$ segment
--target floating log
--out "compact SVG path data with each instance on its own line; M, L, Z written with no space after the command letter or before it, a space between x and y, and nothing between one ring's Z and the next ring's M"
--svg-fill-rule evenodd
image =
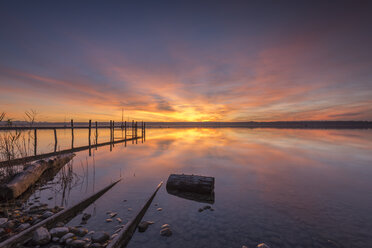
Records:
M160 182L155 191L154 192L134 218L129 222L125 225L125 226L118 234L108 245L106 248L123 248L127 245L134 233L138 225L142 219L147 210L159 189L162 186L163 182Z
M53 227L56 223L61 222L67 223L69 221L91 204L95 201L110 189L120 181L121 179L107 186L96 193L95 193L78 203L71 207L61 211L42 221L19 233L6 240L0 244L0 248L10 248L17 247L17 245L21 245L25 242L32 237L34 231L40 227L44 226L49 229L49 228Z
M168 179L167 182L166 186L167 190L175 190L187 192L191 192L201 194L210 194L213 192L214 188L214 184L215 180L214 177L210 177L194 175L176 174L171 174Z
M75 155L73 154L69 154L60 156L47 160L49 161L41 160L26 166L24 170L15 176L11 181L4 185L0 186L0 199L11 199L15 198L19 196L23 193L37 181L38 181L42 174L48 169L55 167L59 167L69 162Z

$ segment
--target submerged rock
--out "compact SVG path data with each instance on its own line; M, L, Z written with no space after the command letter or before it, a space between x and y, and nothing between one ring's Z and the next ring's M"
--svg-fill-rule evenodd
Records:
M108 233L101 231L100 232L96 232L92 235L92 239L91 237L93 243L104 243L106 241L110 238L110 235Z
M264 243L260 243L262 244L258 244L257 247L258 248L269 248L271 247Z
M33 234L32 240L35 244L40 245L44 245L49 243L51 239L51 236L47 229L43 227L39 227L41 228L36 229Z
M154 223L155 222L147 221L142 221L138 226L138 231L141 232L145 232L147 230L148 226Z
M169 227L167 227L165 228L160 231L160 235L163 236L164 236L168 237L172 235L172 232Z

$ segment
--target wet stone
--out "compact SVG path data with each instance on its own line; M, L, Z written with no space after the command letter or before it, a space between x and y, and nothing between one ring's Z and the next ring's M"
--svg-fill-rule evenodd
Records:
M161 229L169 227L168 228L171 226L168 224L163 224L161 227Z
M73 240L69 245L72 247L77 248L81 248L85 246L86 242L82 240Z
M270 248L270 246L268 246L268 245L264 243L261 243L257 245L257 248Z
M17 231L19 232L24 230L30 227L31 225L28 223L23 223L25 224L21 224L21 225L17 227Z
M163 236L164 236L168 237L172 235L172 230L171 232L170 228L166 227L168 228L165 228L160 231L160 235Z
M50 235L51 233L52 237L56 237L60 238L67 234L68 232L69 234L69 228L67 227L55 227L57 228L52 228L50 231Z
M62 244L66 242L67 242L68 239L70 239L75 236L73 233L68 233L66 234L61 238L59 242Z
M71 228L70 231L71 232L80 237L81 237L85 236L88 232L88 229L86 228L81 227L79 228Z
M59 227L64 227L65 224L63 222L59 222L54 226Z
M85 213L83 213L82 220L82 221L86 222L91 216L91 214Z
M49 246L49 248L63 248L61 246L57 244L52 244L54 245Z
M43 219L45 219L51 217L53 214L54 216L54 213L50 211L47 211L43 213L41 217Z
M162 208L157 208L157 211L162 211Z
M57 237L53 237L52 240L53 242L57 242L61 239Z
M47 229L43 227L39 227L41 228L36 229L33 234L32 241L37 245L44 245L49 243L51 239L51 236Z
M8 220L8 218L0 218L0 227L2 227Z
M103 246L99 243L94 243L89 247L94 248L102 248Z
M106 219L106 222L112 222L114 220L110 219Z
M108 233L101 231L100 232L96 232L92 235L92 239L91 237L93 243L103 243L109 239L110 237Z
M142 221L138 226L138 231L141 232L145 232L150 224L148 221Z

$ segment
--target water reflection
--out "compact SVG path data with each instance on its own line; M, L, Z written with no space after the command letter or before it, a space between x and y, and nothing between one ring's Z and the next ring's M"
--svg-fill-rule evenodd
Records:
M372 181L372 130L329 130L241 129L193 129L147 129L145 143L129 142L115 145L110 153L110 147L100 147L96 150L92 148L92 156L86 151L79 152L73 162L73 172L80 176L78 186L70 188L68 201L64 200L64 204L70 205L81 199L81 195L90 193L121 177L124 179L86 211L93 214L87 225L88 229L103 229L113 233L117 223L106 223L106 211L115 211L125 222L133 218L134 212L127 209L139 209L160 181L166 181L171 173L207 175L216 178L215 191L217 195L213 207L216 211L199 213L198 209L206 204L202 202L194 201L171 195L163 187L153 201L159 206L151 206L144 219L156 222L146 232L135 234L128 247L143 247L149 244L153 247L239 247L245 245L254 247L258 242L265 242L274 247L369 247L372 242L372 217L369 212L372 207ZM41 131L38 135L38 149L53 149L54 141L45 137ZM38 194L45 200L54 195L55 204L60 204L63 197L48 188ZM165 239L159 235L160 226L166 223L171 224L173 236ZM87 141L85 131L75 129L75 145L86 145ZM70 132L64 141L62 130L58 138L58 146L70 146ZM99 133L99 139L109 138L109 133ZM71 224L81 224L78 216ZM155 211L160 206L164 211Z

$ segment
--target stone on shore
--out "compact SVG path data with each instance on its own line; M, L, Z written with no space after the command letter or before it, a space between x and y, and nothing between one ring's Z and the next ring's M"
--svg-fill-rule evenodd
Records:
M167 227L165 228L160 231L160 235L163 236L164 236L168 237L172 235L172 232L169 227Z
M138 231L141 232L145 232L147 229L149 225L153 224L153 222L147 221L142 221L138 226Z
M74 248L83 248L85 246L86 242L82 240L73 240L69 245Z
M62 244L66 242L67 242L68 239L70 239L75 236L73 233L69 233L65 234L62 238L60 238L59 242Z
M67 234L68 232L69 234L69 228L67 227L55 227L50 230L50 235L51 233L52 237L56 237L60 238Z
M51 239L51 236L49 232L46 228L42 227L36 229L33 234L32 241L37 245L44 245L49 243Z

